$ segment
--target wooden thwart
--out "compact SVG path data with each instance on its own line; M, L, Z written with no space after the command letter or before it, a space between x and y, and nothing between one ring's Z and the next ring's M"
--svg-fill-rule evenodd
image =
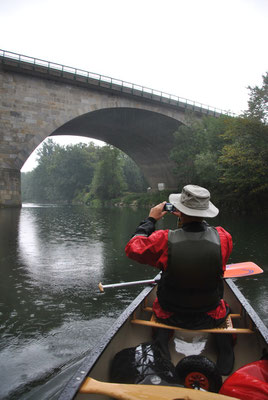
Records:
M152 307L148 307L144 307L144 311L152 312L152 314L150 320L140 319L136 318L135 313L133 314L133 318L131 321L132 324L147 326L158 328L162 328L174 330L185 331L201 332L216 333L228 333L233 334L231 333L242 334L251 334L255 332L252 329L248 328L235 328L233 325L233 319L237 318L241 318L241 314L229 314L227 318L223 324L216 328L208 329L204 329L194 330L186 329L175 326L167 325L163 323L157 321L157 319L155 315L152 311Z

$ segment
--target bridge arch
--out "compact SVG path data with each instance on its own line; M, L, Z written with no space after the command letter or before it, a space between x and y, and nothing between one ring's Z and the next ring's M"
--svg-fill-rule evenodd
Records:
M29 156L42 141L49 136L64 134L80 135L99 139L118 147L131 157L142 170L152 188L156 188L158 182L163 182L169 188L174 188L175 180L168 157L173 140L173 133L181 123L185 123L185 113L175 109L170 109L147 102L142 103L138 100L117 95L95 91L88 91L88 89L46 80L37 77L9 72L0 73L0 83L2 87L3 99L0 106L0 143L1 147L0 158L0 206L15 206L20 205L20 170Z
M61 102L66 98L63 92L62 99L58 97L58 103L54 103L52 109L42 110L42 116L35 119L25 117L29 132L26 136L24 142L13 161L15 167L20 169L30 155L43 140L50 136L61 135L83 136L104 141L119 148L127 154L131 156L142 169L146 169L146 164L152 164L154 161L150 159L151 151L148 144L151 144L154 149L154 154L158 155L160 161L164 156L167 163L169 153L173 143L173 134L181 124L186 124L186 114L163 109L147 104L140 105L138 102L125 99L119 101L113 96L105 101L99 98L95 94L95 102L83 101L83 106L80 105L81 99L77 102L73 97L71 104L64 108L60 107ZM147 148L148 153L143 162L142 161L145 148ZM27 126L23 127L23 122L20 127L23 131L27 131ZM140 151L140 158L138 154Z
M158 183L165 183L167 188L176 188L176 180L172 173L173 166L169 160L169 155L173 142L173 133L182 124L186 124L187 117L186 110L192 110L197 118L201 117L206 110L199 106L183 103L180 99L162 98L162 94L149 93L109 82L92 79L67 72L42 66L37 63L28 62L0 57L0 90L1 94L0 115L0 206L20 206L20 169L30 155L41 142L49 136L58 135L79 135L99 139L111 144L125 152L139 165L152 188L156 188Z
M174 142L174 138L173 134L182 123L175 119L162 114L140 108L120 107L116 108L112 107L110 108L103 108L83 114L65 123L54 131L50 136L57 135L65 135L82 136L101 140L118 148L130 156L141 169L149 184L152 188L156 188L159 182L164 182L167 188L176 188L176 179L172 173L174 165L169 159L169 154Z

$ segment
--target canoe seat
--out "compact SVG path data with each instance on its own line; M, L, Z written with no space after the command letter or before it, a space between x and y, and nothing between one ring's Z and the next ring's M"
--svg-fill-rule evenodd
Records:
M132 318L131 323L134 324L153 327L158 328L162 328L174 330L187 331L198 332L221 333L227 333L234 334L232 333L241 334L251 334L255 332L250 328L235 328L233 325L233 319L237 318L241 318L241 314L229 314L223 324L216 328L208 329L204 329L194 330L186 329L175 326L167 325L163 323L158 321L154 313L153 312L152 307L147 307L147 306L142 309L151 313L150 319L138 319L134 313Z

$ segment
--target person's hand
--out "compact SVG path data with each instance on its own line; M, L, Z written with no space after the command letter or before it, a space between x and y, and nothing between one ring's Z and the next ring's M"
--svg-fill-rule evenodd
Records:
M166 213L167 215L167 211L163 211L164 206L166 203L166 201L165 201L161 203L150 209L149 217L151 217L157 220L161 219Z

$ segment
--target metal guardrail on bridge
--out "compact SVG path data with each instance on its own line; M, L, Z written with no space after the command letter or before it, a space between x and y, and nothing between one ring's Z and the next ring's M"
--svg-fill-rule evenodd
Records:
M51 75L61 77L78 81L101 87L110 89L156 101L174 106L203 114L218 116L223 115L229 115L234 116L235 114L229 111L226 111L197 102L166 93L158 90L152 89L139 85L102 75L75 68L44 60L19 54L12 52L0 49L0 62L10 65L10 62L14 61L18 67L22 67L29 70L30 69L39 72L46 72Z

